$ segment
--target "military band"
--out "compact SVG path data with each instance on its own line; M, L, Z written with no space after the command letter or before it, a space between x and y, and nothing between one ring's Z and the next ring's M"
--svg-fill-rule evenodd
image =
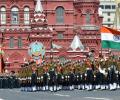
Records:
M7 89L20 88L20 81L17 77L13 76L11 76L1 75L0 78L0 89Z

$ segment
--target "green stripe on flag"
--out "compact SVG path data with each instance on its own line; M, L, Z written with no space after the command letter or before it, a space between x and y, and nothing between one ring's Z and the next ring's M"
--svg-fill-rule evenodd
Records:
M116 49L120 50L120 42L117 42L104 40L102 42L102 48L107 48Z

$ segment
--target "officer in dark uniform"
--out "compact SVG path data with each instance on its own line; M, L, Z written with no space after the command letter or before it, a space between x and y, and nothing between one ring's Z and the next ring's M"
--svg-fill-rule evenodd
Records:
M106 70L105 79L105 89L108 90L109 88L109 81L108 70Z
M16 84L15 83L15 78L16 78L13 74L11 77L11 84L12 86L10 87L15 88Z
M26 77L26 90L27 92L31 92L32 91L31 84L31 77Z
M86 84L87 88L86 86L87 90L92 90L93 89L92 84L93 86L94 77L93 72L91 68L87 68L86 74L87 74L86 78L87 86Z
M118 70L118 89L120 89L120 72Z
M62 74L61 79L61 84L62 88L60 88L64 90L65 84L65 76L66 75Z
M78 89L81 90L82 88L82 75L79 71L78 76Z
M74 88L77 89L78 89L78 78L76 77L78 77L77 73L75 73L74 80Z
M111 90L115 90L117 87L117 83L116 85L117 80L117 76L115 72L114 65L111 65L111 66L108 73L109 80L110 84L109 83L110 89Z
M36 88L37 86L37 91L40 91L41 89L41 79L39 75L37 78Z
M95 89L100 89L100 88L101 80L102 82L100 75L101 77L101 74L99 70L96 70L96 71L94 79L94 83Z
M35 70L34 70L31 76L31 79L32 91L36 91L38 89L36 89L37 77Z
M20 79L21 83L21 91L26 91L26 78L22 78Z
M70 89L69 83L70 79L70 77L68 73L66 73L65 75L64 73L63 80L63 89L66 90Z
M0 90L2 87L2 76L0 76Z
M74 85L77 87L75 88L80 90L81 88L81 76L80 71L79 73L75 73L75 76Z
M85 73L82 73L81 76L81 89L84 90L85 89L86 79Z
M57 78L57 91L62 89L62 74L59 72L58 71Z
M101 82L100 80L101 90L105 90L106 89L105 86L105 73L100 73L100 78Z
M20 82L18 77L16 77L15 81L16 85L15 88L20 88Z
M54 68L51 68L53 69L49 71L50 80L49 81L49 89L52 93L53 90L54 92L57 91L57 79L56 74Z
M62 67L59 65L58 64L56 69L57 75L57 91L62 89Z
M4 76L4 87L5 85L4 89L5 87L7 90L8 86L7 78L8 77Z
M41 75L40 78L40 90L44 91L43 90L43 75Z
M74 73L71 71L68 76L69 78L69 88L70 90L74 90Z
M5 88L5 77L3 75L2 80L2 88Z
M25 93L26 92L28 92L28 88L27 81L27 77L25 77L24 82Z
M49 90L48 89L48 73L46 71L43 75L43 91Z

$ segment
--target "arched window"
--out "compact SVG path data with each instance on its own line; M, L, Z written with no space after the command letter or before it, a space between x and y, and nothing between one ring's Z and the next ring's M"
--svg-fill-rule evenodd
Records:
M56 22L61 24L64 23L64 8L62 7L57 7L56 12Z
M29 24L29 19L30 21L29 14L29 9L30 8L26 7L24 9L24 24Z
M1 13L1 24L6 24L6 9L7 8L3 7L0 9Z
M20 37L18 37L18 48L22 48L22 38Z
M19 9L17 7L13 7L11 10L11 24L18 24L19 22Z
M14 37L12 35L10 38L10 42L9 46L10 48L14 48Z
M90 13L88 11L86 14L86 24L90 24L91 17L90 19Z

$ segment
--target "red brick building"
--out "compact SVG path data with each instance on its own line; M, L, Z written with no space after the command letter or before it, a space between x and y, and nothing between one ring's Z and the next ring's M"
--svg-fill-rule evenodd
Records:
M99 0L43 0L40 2L38 0L0 0L0 44L1 44L4 51L3 60L4 58L5 65L5 69L17 71L20 67L20 65L26 63L31 58L28 54L28 48L31 42L35 42L36 41L40 42L45 46L46 50L45 59L46 61L50 60L52 54L53 60L60 60L69 59L78 60L86 56L84 54L89 52L89 50L95 50L96 57L98 55L100 50L101 50L100 35L100 28L102 21L102 16L100 16L98 11L99 5ZM80 39L85 49L82 52L79 47L76 51L73 51L70 46L72 42L74 37L76 34ZM51 44L52 42L55 46L51 51ZM39 6L40 7L36 8L37 5ZM0 67L2 67L2 63L1 65ZM42 6L39 5L41 5L42 2ZM43 7L43 12L42 10Z

